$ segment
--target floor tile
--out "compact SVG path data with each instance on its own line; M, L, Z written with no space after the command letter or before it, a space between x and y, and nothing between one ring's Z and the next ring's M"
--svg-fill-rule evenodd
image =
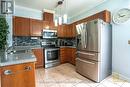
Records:
M120 87L130 87L130 83L126 82Z
M94 82L90 80L76 72L75 68L76 67L70 64L66 63L67 64L64 64L54 67L46 69L37 69L36 72L36 87L130 87L130 83L124 81L117 78L112 77L114 76L109 76L104 80L99 83Z

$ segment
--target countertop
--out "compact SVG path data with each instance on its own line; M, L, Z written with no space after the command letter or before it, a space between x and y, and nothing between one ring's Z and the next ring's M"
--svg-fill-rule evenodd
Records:
M34 46L15 46L14 49L17 50L22 50L22 49L26 50L27 48L27 50L30 49L38 49L43 48L44 50L44 47L39 46L41 45L38 45ZM64 47L71 48L76 48L76 46L57 46L60 48L66 48Z
M31 52L29 53L25 53L11 54L7 54L7 56L6 57L1 55L0 56L0 67L11 65L20 64L24 63L35 62L36 60L36 59L35 55Z
M14 50L24 50L37 49L42 48L41 45L36 45L34 46L14 46Z

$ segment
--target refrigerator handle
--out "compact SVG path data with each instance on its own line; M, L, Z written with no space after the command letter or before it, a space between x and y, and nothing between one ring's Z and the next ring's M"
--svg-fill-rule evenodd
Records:
M84 44L84 48L87 48L86 37L87 29L86 28L86 24L85 23L83 27L85 30L84 34L85 32L84 36L85 37L84 40L85 38L84 42L85 40Z
M95 65L95 63L85 60L78 58L75 59L78 60L79 60L85 63Z
M77 55L78 53L81 54L92 56L95 56L95 54L84 52L77 51Z
M88 39L87 34L88 36L87 28L87 24L84 25L85 31L85 48L87 48L88 43Z

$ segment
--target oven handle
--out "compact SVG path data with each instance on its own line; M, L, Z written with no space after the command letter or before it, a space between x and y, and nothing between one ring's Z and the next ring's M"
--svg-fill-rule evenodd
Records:
M54 48L56 49L45 49L45 51L55 51L60 49L58 48Z

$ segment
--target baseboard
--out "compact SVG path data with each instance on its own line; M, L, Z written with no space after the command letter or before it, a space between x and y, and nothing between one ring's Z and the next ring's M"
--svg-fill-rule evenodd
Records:
M127 77L121 74L116 72L112 72L112 75L120 79L124 80L128 82L130 82L130 78Z

